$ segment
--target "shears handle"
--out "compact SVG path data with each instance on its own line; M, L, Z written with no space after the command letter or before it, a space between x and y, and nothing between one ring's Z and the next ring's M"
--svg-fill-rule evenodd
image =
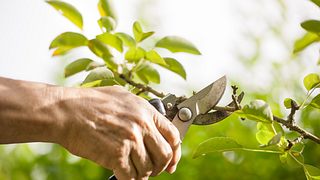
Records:
M165 107L164 106L161 100L156 98L154 99L149 100L149 103L157 109L162 115L166 115ZM110 176L108 180L117 180L116 176L115 175L111 175L113 176Z

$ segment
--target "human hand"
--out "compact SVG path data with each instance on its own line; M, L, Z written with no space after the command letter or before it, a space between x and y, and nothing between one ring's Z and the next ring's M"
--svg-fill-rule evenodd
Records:
M181 156L180 138L179 133L175 126L155 109L145 100L139 97L134 95L122 88L114 86L115 87L105 87L85 89L67 88L59 104L61 105L66 124L65 127L65 137L61 137L60 144L74 154L91 160L108 169L112 169L118 179L145 179L159 174L166 169L169 173L173 173Z

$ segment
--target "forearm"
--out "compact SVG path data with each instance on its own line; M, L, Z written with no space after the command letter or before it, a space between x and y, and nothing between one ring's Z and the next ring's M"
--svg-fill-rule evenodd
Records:
M61 97L63 93L63 88L47 85L45 84L13 80L0 77L0 144L32 142L57 142L58 140L64 125L63 118L63 114L59 112L59 97Z

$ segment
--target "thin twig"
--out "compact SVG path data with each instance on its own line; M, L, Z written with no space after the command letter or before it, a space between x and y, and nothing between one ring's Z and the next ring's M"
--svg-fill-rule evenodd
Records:
M233 90L232 99L234 103L236 110L242 109L241 108L239 101L238 103L238 98L237 93L238 87L234 85L232 86L231 86Z
M289 114L287 119L288 123L292 124L293 126L295 122L294 121L294 116L297 110L299 110L300 107L299 107L295 101L291 100L291 110L290 114Z
M273 116L273 120L281 124L287 128L292 131L295 131L302 135L304 139L308 139L312 140L317 143L320 144L320 138L308 132L300 127L296 125L291 124L289 121L283 119L276 116Z
M142 91L149 92L155 95L160 98L162 98L166 95L164 93L160 92L157 91L149 86L138 83L135 82L125 76L126 75L120 74L119 77L124 80L131 85L141 90Z
M298 132L304 139L309 139L319 144L320 144L320 138L314 135L298 126L289 122L289 121L276 116L273 116L273 120L279 123L287 128L292 131ZM215 110L222 111L233 112L237 110L237 109L229 107L228 106L224 107L217 106L213 109Z

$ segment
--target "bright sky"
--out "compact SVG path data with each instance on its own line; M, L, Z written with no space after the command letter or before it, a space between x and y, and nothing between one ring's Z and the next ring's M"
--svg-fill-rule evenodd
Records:
M131 33L131 26L134 20L143 14L157 33L159 37L166 35L178 35L190 40L199 48L203 55L199 56L180 54L175 56L185 65L188 76L187 82L169 72L163 71L162 81L166 85L160 88L167 92L180 93L191 88L198 89L225 74L235 76L244 72L236 68L238 63L234 54L238 50L250 53L253 46L244 40L242 32L249 29L252 33L264 35L266 31L265 27L266 19L276 22L280 18L279 7L275 0L156 0L113 0L120 20L118 29ZM51 59L48 47L52 39L62 32L69 31L80 32L75 26L59 14L51 7L42 0L25 1L17 0L1 0L0 5L0 48L1 52L0 61L0 76L19 79L51 83L55 83L53 75L58 72L62 74L61 64L58 59ZM316 7L306 0L288 0L284 3L288 6L289 21L286 25L285 33L288 39L292 39L303 32L298 23L314 14ZM100 31L96 23L99 16L96 10L96 1L88 0L65 0L78 8L84 17L85 28L84 33L91 37ZM277 41L271 38L267 42L264 54L266 58L274 59L281 58L287 55ZM259 75L255 78L249 73L247 78L251 78L259 83ZM141 12L141 2L145 2L146 11ZM312 10L306 12L306 8ZM241 17L238 12L243 13Z

